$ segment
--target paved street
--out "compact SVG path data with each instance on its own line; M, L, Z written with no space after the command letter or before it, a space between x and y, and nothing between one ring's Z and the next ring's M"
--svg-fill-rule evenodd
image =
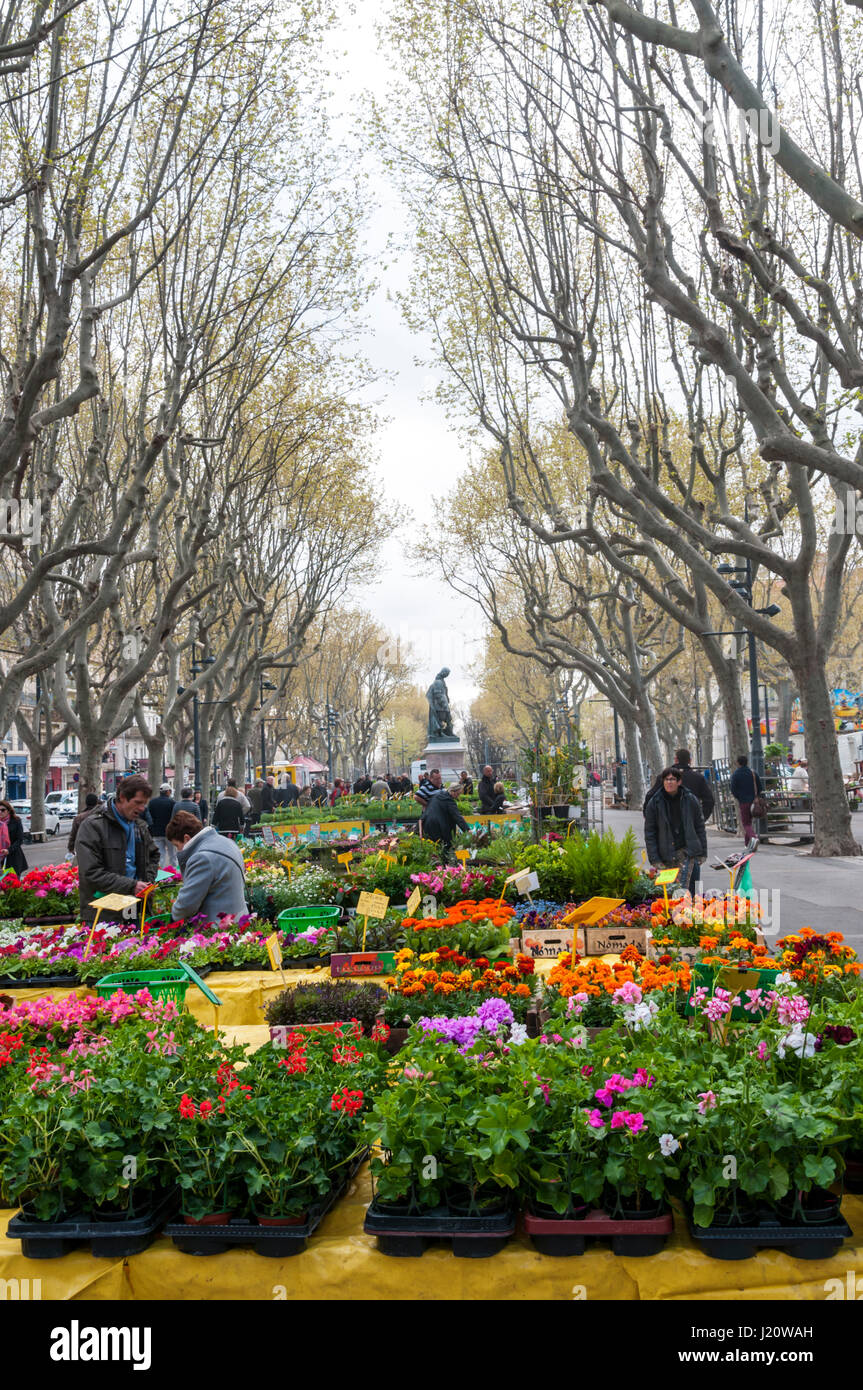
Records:
M781 933L786 934L808 925L817 930L840 930L850 944L863 956L863 856L855 859L814 859L807 848L761 845L751 862L753 887L771 892L771 910L778 894ZM640 848L644 847L643 816L639 813L605 810L605 824L620 837L630 825L635 833ZM742 848L741 838L718 830L708 824L708 846L711 858L723 856L733 850ZM729 885L728 873L711 869L708 862L701 870L705 889L725 891ZM863 836L863 821L858 814L854 819L858 840Z

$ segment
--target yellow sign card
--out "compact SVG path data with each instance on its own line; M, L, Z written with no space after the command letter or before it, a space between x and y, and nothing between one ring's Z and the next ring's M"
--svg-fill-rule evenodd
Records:
M282 952L281 947L277 933L273 933L270 937L266 938L265 942L270 962L272 971L280 970L282 965Z
M664 869L656 875L655 883L660 886L670 884L676 881L679 875L679 868Z
M406 907L406 916L411 918L415 916L416 912L420 906L422 901L422 897L419 888L415 888L409 898Z
M378 892L371 893L361 892L356 912L358 916L382 919L385 915L389 905L389 897Z

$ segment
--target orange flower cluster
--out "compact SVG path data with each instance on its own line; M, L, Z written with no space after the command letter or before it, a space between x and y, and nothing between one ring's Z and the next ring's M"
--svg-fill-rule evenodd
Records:
M547 978L548 985L554 987L562 998L581 992L594 996L611 993L627 982L637 983L644 992L679 989L690 990L692 980L689 964L663 965L639 957L638 961L622 959L612 965L595 958L586 960L572 968L563 963L566 957L553 967Z
M489 922L495 926L503 926L509 923L514 915L514 908L505 903L499 903L497 899L489 898L478 901L464 900L450 907L444 917L419 919L405 917L404 926L409 930L418 931L456 927L468 924L484 924Z
M396 992L408 997L425 994L448 994L461 991L505 997L509 994L528 999L532 992L524 978L534 973L534 961L529 957L520 954L515 962L498 961L493 968L485 961L471 963L459 969L447 968L452 963L448 956L441 957L437 951L415 962L412 951L402 950L397 955L398 977L387 979L387 985Z
M781 966L789 971L795 979L814 983L820 976L859 975L863 968L857 960L855 951L849 946L842 945L844 938L841 932L819 934L809 927L804 927L797 933L781 939L777 944L782 951Z

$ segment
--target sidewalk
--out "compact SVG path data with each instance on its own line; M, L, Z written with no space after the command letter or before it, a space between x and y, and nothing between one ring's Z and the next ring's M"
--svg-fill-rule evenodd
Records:
M780 916L780 935L786 935L808 925L817 931L841 931L848 943L863 957L863 858L813 858L808 847L761 845L750 862L754 889L771 891L771 908L778 901ZM709 859L702 868L702 880L705 890L728 891L729 874L710 868L711 860L743 848L741 837L727 834L707 823ZM605 810L605 824L620 838L630 826L634 831L640 851L644 848L643 817L640 813ZM862 819L857 839L863 838Z

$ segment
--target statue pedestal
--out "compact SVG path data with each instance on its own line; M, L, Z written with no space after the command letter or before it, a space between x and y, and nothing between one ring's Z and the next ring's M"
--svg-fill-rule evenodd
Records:
M467 753L459 738L451 739L430 740L421 754L426 763L428 772L437 767L441 772L443 785L446 787L450 781L458 780L458 775L465 767Z

